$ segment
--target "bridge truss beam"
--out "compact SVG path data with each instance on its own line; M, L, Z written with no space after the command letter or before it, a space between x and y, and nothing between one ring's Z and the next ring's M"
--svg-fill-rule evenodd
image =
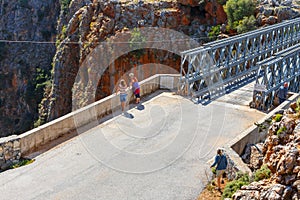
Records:
M273 107L276 93L281 85L285 82L289 82L289 91L294 92L299 92L300 86L300 43L283 51L279 52L275 54L271 57L257 64L259 68L257 73L256 80L256 84L261 85L265 87L262 91L254 90L253 97L254 107L263 110L267 110Z
M181 63L181 88L186 90L187 95L194 97L204 97L208 95L210 96L221 91L226 87L251 77L255 77L258 68L256 63L269 57L276 53L294 45L300 42L300 18L298 18L274 25L229 38L208 43L198 48L186 51L181 53L182 60Z

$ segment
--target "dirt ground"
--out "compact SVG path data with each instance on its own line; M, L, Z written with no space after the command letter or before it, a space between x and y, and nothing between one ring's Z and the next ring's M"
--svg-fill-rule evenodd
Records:
M206 187L199 196L197 200L221 200L221 196L225 186L227 182L226 178L225 180L224 178L224 182L225 183L221 184L221 191L218 191L217 188L216 184L208 184ZM216 180L213 180L212 183L216 183Z

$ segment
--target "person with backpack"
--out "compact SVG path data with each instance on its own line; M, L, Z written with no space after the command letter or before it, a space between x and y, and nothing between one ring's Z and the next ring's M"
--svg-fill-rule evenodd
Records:
M215 160L213 164L210 166L211 168L215 166L216 166L216 170L217 184L218 190L221 190L221 178L225 172L225 171L227 167L228 162L227 161L226 155L223 155L222 149L218 149L217 151L217 155L215 156Z

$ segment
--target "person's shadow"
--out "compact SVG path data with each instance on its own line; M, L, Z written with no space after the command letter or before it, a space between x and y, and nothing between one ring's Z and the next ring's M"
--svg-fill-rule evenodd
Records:
M124 115L126 118L133 119L134 117L134 115L130 113L126 112L125 111Z
M141 104L140 104L135 108L140 111L141 111L145 109L145 106Z

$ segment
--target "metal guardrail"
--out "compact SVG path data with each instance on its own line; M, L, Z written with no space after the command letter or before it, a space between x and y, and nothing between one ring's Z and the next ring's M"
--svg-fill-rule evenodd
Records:
M300 42L300 18L287 21L243 34L220 40L208 43L198 48L185 51L181 53L182 60L181 61L181 89L185 88L187 91L187 95L194 97L201 97L209 95L211 88L219 88L222 84L224 87L237 81L242 77L249 78L249 76L254 77L258 68L257 63L266 59L275 54Z

